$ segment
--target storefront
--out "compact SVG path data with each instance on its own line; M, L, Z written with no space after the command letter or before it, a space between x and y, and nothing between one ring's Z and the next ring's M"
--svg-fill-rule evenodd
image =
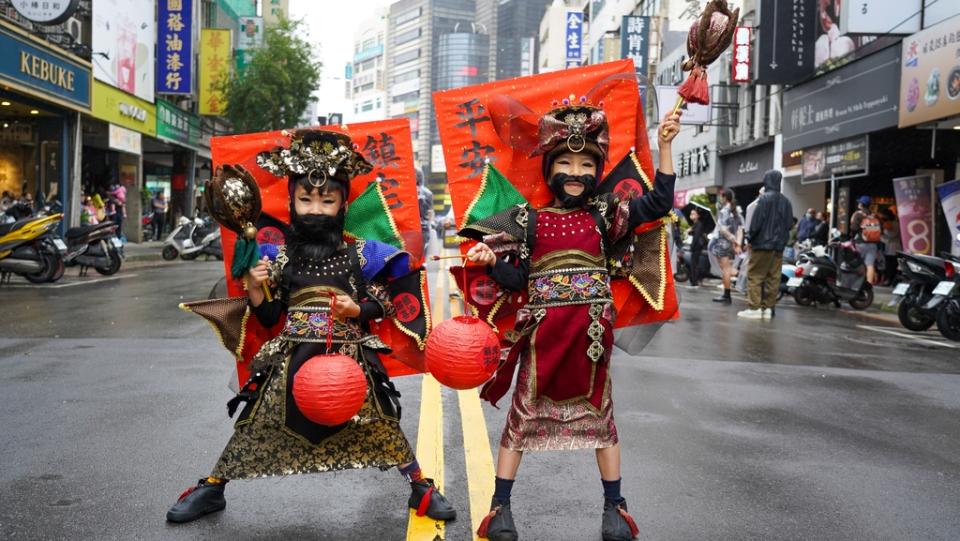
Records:
M140 219L143 204L142 179L144 168L144 151L157 133L156 105L119 90L100 81L93 81L92 119L85 122L83 133L83 163L82 186L85 194L106 193L115 185L122 185L126 190L126 205L127 219L124 223L123 232L128 239L135 241L140 238Z
M737 202L743 209L756 198L762 185L764 173L774 167L774 146L773 141L743 148L736 148L734 152L728 152L721 155L723 188L733 191Z
M89 112L91 104L91 68L90 63L30 35L4 21L0 21L0 91L0 192L8 191L18 196L29 194L34 199L43 199L54 207L64 208L66 214L64 222L70 225L78 221L72 180L79 161L76 142L79 114Z
M172 102L157 98L157 138L171 147L169 166L169 195L174 214L192 214L198 207L197 173L200 166L198 155L201 149L201 121L199 116L178 107Z
M696 134L692 133L698 128L684 128L673 144L674 167L677 177L674 202L675 206L681 207L690 201L696 195L707 193L715 193L716 188L719 184L718 174L719 170L716 151L715 128Z

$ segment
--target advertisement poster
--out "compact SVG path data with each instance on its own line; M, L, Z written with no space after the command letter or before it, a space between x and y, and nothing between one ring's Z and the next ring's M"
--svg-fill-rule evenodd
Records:
M897 206L903 250L913 254L932 255L933 223L932 191L933 176L918 176L904 177L893 179Z
M817 0L816 23L816 40L814 44L814 67L816 74L823 74L895 43L899 40L898 36L880 37L868 34L854 34L844 26L841 15L843 6L848 1L836 0ZM894 29L888 28L880 33L885 33ZM897 22L891 22L891 28ZM903 0L895 0L900 4ZM857 5L862 10L864 6ZM907 29L899 32L906 33Z
M937 190L948 226L949 234L951 241L950 251L955 256L960 256L960 180L956 180L937 186Z
M238 22L239 35L237 46L237 50L248 50L260 48L263 43L263 33L264 29L262 17L243 17Z
M157 37L157 29L155 19L155 2L151 0L93 0L92 43L92 61L94 78L152 103L154 100L154 50Z
M935 26L906 38L902 42L902 59L900 89L899 127L906 127L954 115L960 114L960 59L957 55L960 38L960 17L954 17Z
M193 36L192 27L192 0L159 0L158 9L159 32L157 38L157 93L192 95L193 52L192 43Z
M199 69L200 73L199 82L199 115L222 115L226 107L226 102L224 94L220 88L221 83L229 76L231 61L231 31L224 29L213 29L205 28L201 30Z

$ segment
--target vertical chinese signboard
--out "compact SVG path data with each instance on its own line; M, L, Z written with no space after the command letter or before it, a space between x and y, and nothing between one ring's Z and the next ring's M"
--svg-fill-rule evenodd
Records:
M747 83L751 81L750 58L751 27L740 26L735 29L733 43L732 81L739 83Z
M579 11L568 11L566 17L565 31L566 53L566 67L572 67L579 66L582 58L583 17L583 13Z
M158 93L188 95L192 93L192 0L159 0L158 7L157 69L156 88Z
M635 16L624 16L621 28L621 58L631 58L634 62L636 73L645 74L648 67L647 63L649 43L649 17Z
M199 82L199 114L204 115L222 115L227 104L220 86L229 74L231 59L231 31L227 29L212 29L206 28L201 30L199 69L200 73Z

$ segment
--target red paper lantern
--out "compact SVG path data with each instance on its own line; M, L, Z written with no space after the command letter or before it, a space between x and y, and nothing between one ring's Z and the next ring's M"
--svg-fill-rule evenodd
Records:
M338 355L317 355L307 360L300 368L294 377L293 388L293 397L296 405L306 418L315 423L327 426L334 426L347 422L359 412L366 398L367 384L363 371L356 360L348 356Z
M439 324L431 333L427 341L425 350L426 368L442 384L452 388L461 390L474 388L489 380L496 370L500 359L500 346L498 337L487 324L475 316L459 316Z

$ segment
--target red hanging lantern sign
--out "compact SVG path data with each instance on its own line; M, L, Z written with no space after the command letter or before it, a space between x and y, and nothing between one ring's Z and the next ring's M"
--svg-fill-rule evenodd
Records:
M500 358L500 346L498 337L487 324L475 316L458 316L436 326L428 338L425 350L426 368L441 384L459 390L475 388L489 380L497 369Z
M367 383L362 370L356 360L350 357L339 355L318 355L311 358L302 365L294 377L293 388L293 398L298 408L306 418L315 423L327 426L334 426L347 422L359 412L366 398L367 390Z

